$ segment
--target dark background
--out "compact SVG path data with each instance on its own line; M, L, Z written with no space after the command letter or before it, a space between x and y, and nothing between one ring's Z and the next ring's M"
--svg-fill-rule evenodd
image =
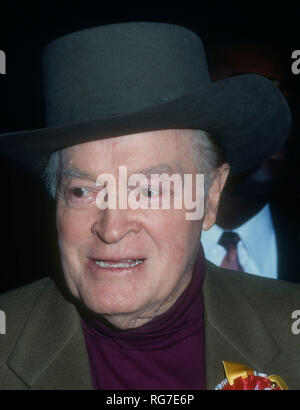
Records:
M8 4L2 3L0 7L0 49L5 51L7 60L7 75L0 75L0 132L40 128L45 126L42 88L41 81L41 53L44 46L52 40L66 33L97 25L128 21L159 21L180 24L198 33L203 40L209 56L209 45L218 42L233 39L246 39L271 42L272 46L281 50L286 67L287 77L294 88L299 89L300 76L293 75L290 68L292 63L291 55L293 50L300 49L300 6L288 1L276 2L200 2L188 2L156 3L144 1L138 6L129 2L90 2L46 2L12 1ZM1 226L0 243L1 247L0 292L19 286L57 271L59 265L56 246L55 233L54 204L48 200L41 184L13 165L7 160L1 159L0 167L1 189L0 193L1 211ZM295 200L293 196L299 187L291 186L291 197L286 197L287 205ZM296 100L294 119L297 123L299 106ZM299 220L298 213L292 216ZM297 177L292 180L300 181Z

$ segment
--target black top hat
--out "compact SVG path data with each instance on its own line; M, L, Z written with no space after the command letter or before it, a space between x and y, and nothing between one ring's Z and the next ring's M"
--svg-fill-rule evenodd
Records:
M256 74L242 75L215 82L210 82L205 54L201 40L196 34L180 26L161 23L130 22L91 28L68 34L50 43L44 51L43 58L46 118L47 128L0 134L0 150L20 161L33 170L41 170L51 152L83 142L146 131L177 128L201 129L210 132L224 149L233 173L237 173L257 165L280 149L289 133L291 120L289 107L281 92L267 79Z

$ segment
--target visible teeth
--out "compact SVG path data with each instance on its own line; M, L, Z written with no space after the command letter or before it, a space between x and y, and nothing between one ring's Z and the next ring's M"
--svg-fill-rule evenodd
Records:
M139 259L135 260L125 260L128 262L112 263L108 263L101 260L97 260L96 263L99 266L103 268L124 268L133 267L137 265L142 263L143 261L142 259Z

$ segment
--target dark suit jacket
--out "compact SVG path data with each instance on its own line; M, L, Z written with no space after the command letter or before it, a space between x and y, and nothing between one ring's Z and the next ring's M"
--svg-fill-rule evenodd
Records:
M213 389L225 377L222 365L222 360L245 364L255 370L269 374L278 374L284 379L290 389L300 389L300 335L293 334L291 328L293 320L291 316L292 312L300 309L300 285L224 270L208 262L203 290L205 318L206 358L206 371L207 389ZM0 389L92 389L89 363L79 314L73 305L64 298L51 279L47 278L0 296L0 307L6 314L7 324L6 335L0 335Z
M296 283L300 283L300 257L299 253L300 245L300 225L299 220L294 216L298 214L298 209L291 209L290 202L288 202L289 209L284 208L278 201L272 200L270 204L271 215L276 237L278 257L278 279L289 281Z

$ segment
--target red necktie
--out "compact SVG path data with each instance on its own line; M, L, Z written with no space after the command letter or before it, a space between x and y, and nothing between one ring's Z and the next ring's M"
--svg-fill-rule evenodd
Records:
M224 231L220 238L218 243L225 248L227 252L220 266L227 269L236 270L244 272L244 270L239 261L237 251L237 245L240 240L240 238L238 234L234 232L228 231Z

